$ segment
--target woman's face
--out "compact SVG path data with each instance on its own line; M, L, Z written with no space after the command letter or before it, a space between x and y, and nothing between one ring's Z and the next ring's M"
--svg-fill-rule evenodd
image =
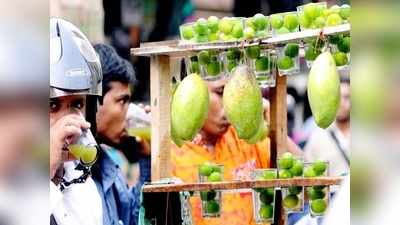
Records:
M82 113L80 114L85 115L85 110L86 96L84 95L70 95L72 96L67 96L56 98L51 98L49 101L49 108L50 126L51 126L58 120L64 116L68 115L69 114L77 114Z

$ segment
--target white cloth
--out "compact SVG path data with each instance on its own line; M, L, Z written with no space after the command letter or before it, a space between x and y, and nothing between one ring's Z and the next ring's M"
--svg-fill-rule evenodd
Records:
M73 184L67 188L62 193L51 181L50 188L50 193L51 209L58 225L102 225L103 223L102 202L95 183L91 177L88 177L85 183L77 184ZM67 180L71 180L80 176L83 172L75 170L76 162L66 162L64 165L65 172L64 177Z
M327 214L323 221L323 225L350 225L350 178L348 175L341 186L341 188L335 196L327 212ZM388 224L386 223L381 223L384 224Z

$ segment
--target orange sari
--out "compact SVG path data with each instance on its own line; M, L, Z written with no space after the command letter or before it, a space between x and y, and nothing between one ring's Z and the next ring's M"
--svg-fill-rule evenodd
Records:
M185 182L198 182L198 165L208 161L211 162L224 165L224 180L230 180L239 179L244 176L245 178L253 168L270 168L270 143L268 138L254 145L247 144L245 141L239 139L233 127L230 127L227 131L217 142L215 146L214 153L209 152L206 148L192 143L187 143L179 149L175 144L172 148L172 175L179 178ZM201 202L198 196L192 197L190 200L192 208L192 212L193 220L195 225L250 225L254 224L252 204L252 196L250 191L242 191L240 192L223 192L222 199L222 209L220 218L203 219L201 215Z

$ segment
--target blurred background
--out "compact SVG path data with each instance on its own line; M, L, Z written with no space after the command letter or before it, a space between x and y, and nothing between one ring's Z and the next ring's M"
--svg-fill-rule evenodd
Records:
M141 42L169 40L178 38L178 25L211 15L220 17L228 15L241 16L251 16L258 12L268 15L275 12L294 11L296 6L309 2L297 0L256 0L252 1L236 0L75 0L28 1L16 0L11 2L3 2L0 24L0 142L0 224L45 224L48 219L48 113L48 70L49 66L48 47L48 15L67 19L79 27L93 43L103 42L112 44L121 56L130 60L135 67L138 81L133 101L147 104L149 100L149 59L131 57L128 50L132 47L138 47ZM400 200L400 114L399 89L400 79L398 65L400 49L399 1L365 1L328 1L329 5L347 3L352 5L352 48L351 75L346 74L342 76L351 76L351 166L351 224L398 224L398 209L397 204ZM308 129L306 122L310 115L306 94L307 70L299 74L288 78L288 115L290 136L304 148L313 129Z

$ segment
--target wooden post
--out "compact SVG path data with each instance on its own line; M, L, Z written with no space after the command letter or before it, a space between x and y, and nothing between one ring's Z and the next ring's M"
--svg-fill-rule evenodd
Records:
M170 84L171 80L170 67L170 60L169 56L161 55L154 56L151 56L150 65L151 97L151 105L152 121L151 132L152 136L151 141L151 180L156 181L162 178L170 177L171 173L170 164L170 156L171 158L170 149L171 145L170 138L170 103L171 89Z
M276 67L276 87L271 89L270 102L271 112L270 110L271 124L271 133L270 137L271 141L271 160L273 168L277 168L277 159L279 155L286 151L287 131L287 102L286 104L287 96L287 92L286 88L287 78L286 76L280 76ZM276 208L281 210L277 210L275 217L276 224L281 225L285 225L287 220L286 215L282 206L282 200L281 192L277 192L276 199Z

